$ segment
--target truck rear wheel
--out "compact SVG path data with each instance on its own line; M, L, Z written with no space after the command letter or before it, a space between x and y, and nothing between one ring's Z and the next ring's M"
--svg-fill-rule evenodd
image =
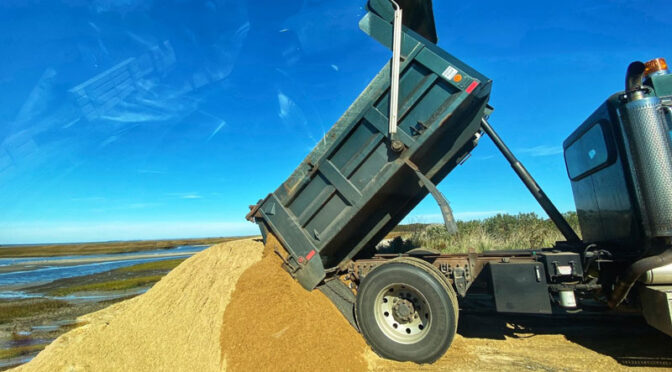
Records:
M436 269L429 264L416 262L412 259L405 258L384 264L370 272L362 281L357 295L356 308L357 322L364 337L375 352L385 358L403 361L412 361L418 363L432 363L443 355L452 342L456 331L458 307L456 296L452 288Z

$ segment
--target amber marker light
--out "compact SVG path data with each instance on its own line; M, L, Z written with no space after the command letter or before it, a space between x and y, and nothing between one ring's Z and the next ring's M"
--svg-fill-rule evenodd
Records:
M460 82L462 79L462 75L460 74L456 74L453 79L456 82Z
M665 59L663 58L656 58L645 63L645 75L647 76L653 73L660 71L664 71L668 69L668 67Z

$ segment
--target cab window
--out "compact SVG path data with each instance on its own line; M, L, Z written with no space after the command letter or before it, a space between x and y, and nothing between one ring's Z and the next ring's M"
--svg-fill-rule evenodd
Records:
M605 165L609 159L609 155L607 143L601 122L597 122L580 137L565 149L565 158L569 175L572 180L578 179Z

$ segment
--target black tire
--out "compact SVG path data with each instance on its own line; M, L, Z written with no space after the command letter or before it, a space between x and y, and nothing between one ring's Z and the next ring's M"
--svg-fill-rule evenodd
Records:
M444 284L444 287L450 298L453 305L454 303L454 311L455 323L457 327L459 320L459 303L454 289L451 283L448 278L444 275L434 266L430 263L419 258L413 257L402 257L392 260L395 262L402 262L417 266L422 266L431 274Z
M439 251L434 249L421 247L420 247L409 250L405 253L409 255L410 256L415 256L434 255L439 255L440 253Z
M359 327L367 342L377 354L385 358L403 361L412 361L418 363L432 363L443 355L451 344L456 332L458 308L456 296L448 281L428 263L417 259L402 258L379 266L366 276L359 287L356 304L356 316ZM390 304L402 304L401 311Z

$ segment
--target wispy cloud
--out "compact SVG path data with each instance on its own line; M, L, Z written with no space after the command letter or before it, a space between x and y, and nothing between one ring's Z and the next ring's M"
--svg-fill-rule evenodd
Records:
M220 123L214 130L207 139L206 141L210 141L210 139L216 135L226 124L226 121L222 120Z
M184 192L182 193L167 193L166 195L173 198L186 199L202 199L203 197L202 195L196 192Z
M457 220L467 220L482 219L494 216L498 214L504 214L508 211L500 210L490 210L488 211L472 211L454 212L454 218ZM426 214L410 215L405 218L402 223L443 223L443 216L438 213L435 214Z
M201 195L197 194L187 194L180 197L183 199L201 199L202 197Z
M540 145L532 147L525 148L521 148L516 151L520 154L524 154L529 155L535 157L552 156L562 154L563 150L561 146Z
M80 119L82 118L78 117L73 120L69 121L69 122L62 126L62 129L66 129L70 127L80 121Z
M100 148L104 147L118 140L120 138L116 135L111 135L113 136L110 136L101 142L99 145Z

